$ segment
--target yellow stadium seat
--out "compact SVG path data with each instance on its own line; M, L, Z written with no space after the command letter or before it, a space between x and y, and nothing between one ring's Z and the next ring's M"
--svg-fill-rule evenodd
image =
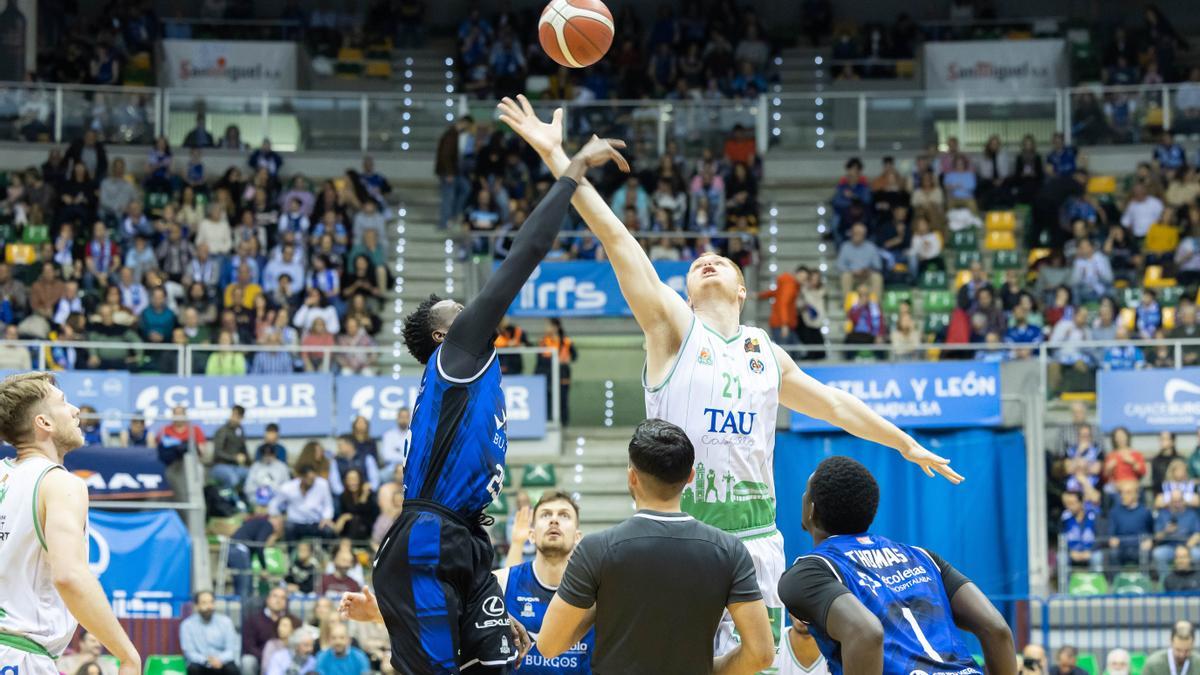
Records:
M1091 194L1113 194L1116 190L1116 178L1113 176L1093 176L1088 181L1087 188L1087 192Z
M964 269L957 272L954 283L954 289L957 290L970 281L971 277L970 271Z
M9 264L25 265L32 264L37 258L35 247L31 244L15 243L6 244L5 251L5 261Z
M1171 278L1165 278L1163 275L1163 268L1158 265L1151 265L1146 267L1143 283L1143 287L1158 288L1174 287L1176 283L1175 279Z
M1133 308L1125 307L1120 310L1118 319L1128 330L1132 331L1136 320L1136 312Z
M896 72L898 78L913 78L915 71L915 62L911 60L901 60L896 62Z
M858 294L854 291L850 291L844 299L843 311L847 312L857 303L858 299Z
M363 50L359 49L349 48L344 47L338 50L337 61L352 62L360 62L364 60L365 56Z
M995 231L1004 231L1011 232L1015 230L1016 226L1016 219L1014 211L991 211L986 214L985 228L988 232Z
M385 61L369 61L367 64L365 74L367 77L371 77L385 79L390 79L393 73L391 64Z
M1148 109L1144 118L1143 126L1150 128L1162 128L1164 123L1164 113L1161 107L1156 104L1152 104Z
M1097 397L1095 392L1063 392L1060 397L1062 401L1069 402L1074 402L1095 403Z
M1160 223L1156 223L1151 226L1145 240L1145 252L1153 254L1173 253L1179 244L1179 232L1175 227Z
M1164 331L1170 331L1175 327L1176 311L1176 307L1161 307L1162 317L1162 327Z
M1028 267L1032 268L1037 262L1050 256L1053 250L1049 248L1034 248L1029 251L1028 258Z
M1013 231L989 231L984 240L984 249L988 251L1011 251L1016 249L1016 240Z

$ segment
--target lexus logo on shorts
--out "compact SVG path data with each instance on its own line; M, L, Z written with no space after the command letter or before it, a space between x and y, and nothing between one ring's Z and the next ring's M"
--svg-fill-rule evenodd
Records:
M498 617L504 614L505 609L502 599L497 596L491 596L485 600L482 606L484 613L492 617Z

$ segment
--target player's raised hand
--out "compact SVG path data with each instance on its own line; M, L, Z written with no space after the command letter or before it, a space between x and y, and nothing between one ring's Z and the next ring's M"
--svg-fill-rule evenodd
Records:
M626 143L618 139L603 139L593 135L586 145L576 153L572 159L580 162L589 168L601 166L610 161L615 162L622 172L628 173L631 169L628 163L618 150L626 148Z
M965 478L949 467L950 460L936 455L915 442L912 446L902 449L901 453L907 460L916 464L930 477L934 477L934 472L943 476L952 483L957 485L962 482Z
M562 126L562 108L556 108L549 123L543 122L538 118L532 106L524 95L518 95L516 101L505 96L498 105L499 119L520 136L543 157L561 146L563 137Z
M353 593L349 592L343 594L338 610L340 616L344 619L362 622L369 622L382 623L383 619L375 597L369 587L364 586L362 592Z
M522 506L514 516L511 539L511 545L517 547L523 547L528 540L530 536L532 528L532 508L529 506Z

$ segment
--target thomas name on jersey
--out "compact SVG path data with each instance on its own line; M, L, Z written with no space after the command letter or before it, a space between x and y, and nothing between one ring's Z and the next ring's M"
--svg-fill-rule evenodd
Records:
M923 563L897 570L891 574L879 574L877 582L869 576L860 572L860 584L875 593L881 582L894 592L901 592L918 583L931 583L933 580ZM865 567L875 570L885 570L910 563L910 557L901 551L891 547L881 547L879 548L853 549L842 552L845 556Z

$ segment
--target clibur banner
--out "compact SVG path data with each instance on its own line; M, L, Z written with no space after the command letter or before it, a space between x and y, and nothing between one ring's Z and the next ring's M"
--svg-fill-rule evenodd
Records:
M930 42L925 44L923 50L925 89L930 90L949 90L999 94L1025 93L1062 87L1069 84L1067 55L1064 41L1060 39Z
M186 528L177 512L169 510L133 512L115 512L93 509L89 513L89 566L109 596L135 596L148 593L167 594L175 598L187 598L191 592L191 542Z
M378 437L395 425L396 412L401 408L412 409L419 393L420 377L392 377L342 376L336 379L336 400L338 415L334 430L336 434L349 433L355 417L361 415L369 420L371 436ZM545 377L540 375L528 376L506 376L502 378L501 385L505 395L509 439L539 439L545 435L547 406Z
M886 364L807 367L804 372L823 383L844 390L862 400L876 412L902 428L943 428L996 426L1001 420L1000 364L976 362L937 362L914 364ZM834 428L825 422L793 412L790 427L794 431L827 431Z
M232 405L241 405L248 411L242 426L248 436L262 436L268 423L280 424L282 436L319 436L329 434L332 419L334 378L330 373L296 375L231 377L210 376L185 378L157 375L136 375L131 378L133 409L145 416L148 425L169 419L175 405L187 408L190 421L200 425L209 436L228 420Z
M1103 431L1110 431L1118 427L1125 427L1132 433L1156 433L1161 431L1190 432L1200 427L1200 368L1193 367L1176 370L1147 370L1099 371L1097 383L1097 405L1099 421Z
M584 261L542 262L523 287L509 313L515 316L538 317L568 317L631 316L632 313L624 299L612 267L607 263ZM659 261L652 264L662 281L682 296L686 296L686 277L691 263L672 261Z

